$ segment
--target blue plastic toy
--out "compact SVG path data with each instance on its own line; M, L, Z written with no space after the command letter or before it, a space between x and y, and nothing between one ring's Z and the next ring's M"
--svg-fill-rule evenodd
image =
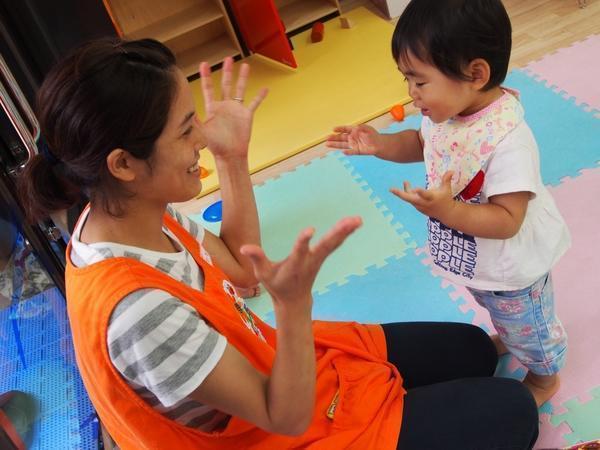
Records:
M222 220L222 201L220 200L207 207L204 211L202 216L205 221L210 222L218 222Z

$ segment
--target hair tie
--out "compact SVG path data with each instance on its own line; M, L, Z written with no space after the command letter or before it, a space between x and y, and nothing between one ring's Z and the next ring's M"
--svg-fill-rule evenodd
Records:
M123 54L126 55L128 55L128 53L126 49L125 49L122 41L118 41L120 42L116 42L113 46L113 49L118 50Z
M55 166L61 163L61 161L57 158L54 155L50 150L48 146L44 140L40 140L38 144L39 152L39 153L51 166Z

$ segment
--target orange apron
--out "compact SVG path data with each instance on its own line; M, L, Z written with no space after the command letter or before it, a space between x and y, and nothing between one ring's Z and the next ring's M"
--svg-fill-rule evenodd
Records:
M117 371L110 360L107 343L107 331L111 313L121 299L136 290L148 288L162 289L195 308L202 317L244 355L256 369L266 375L270 373L275 354L275 330L250 313L255 326L263 336L263 341L244 321L239 307L227 290L230 284L223 272L202 259L198 242L169 215L165 214L164 222L191 254L204 273L206 290L200 292L139 261L125 257L112 258L81 268L74 267L70 260L70 244L67 250L67 265L66 274L68 310L77 362L87 391L105 427L122 450L157 449L194 449L217 450L264 449L273 450L298 448L335 450L339 449L374 450L395 449L401 425L404 390L401 377L394 365L387 362L387 351L383 329L378 325L364 325L348 322L313 322L317 362L316 401L312 422L304 435L292 437L269 433L248 422L232 417L225 429L219 432L207 433L181 425L157 412L135 393ZM335 397L338 402L331 418L331 406Z

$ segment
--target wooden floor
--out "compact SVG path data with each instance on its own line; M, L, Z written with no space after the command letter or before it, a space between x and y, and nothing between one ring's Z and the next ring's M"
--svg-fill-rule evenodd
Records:
M513 48L511 60L511 68L521 67L549 53L583 39L590 34L600 33L600 0L587 0L586 8L579 8L577 0L503 0L512 22L513 30ZM259 184L327 152L327 148L320 144L297 155L252 175L253 184ZM200 199L176 205L178 209L188 214L199 213L207 205L219 199L218 191ZM343 12L363 6L381 15L369 0L341 0ZM376 128L385 128L393 119L387 114L368 122ZM406 113L415 112L409 105ZM573 68L573 70L585 70L585 68ZM597 58L598 54L589 56Z

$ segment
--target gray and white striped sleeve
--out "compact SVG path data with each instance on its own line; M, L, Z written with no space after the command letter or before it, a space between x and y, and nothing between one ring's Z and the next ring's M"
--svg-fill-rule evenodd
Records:
M204 237L205 230L200 224L192 220L186 215L178 211L172 206L168 204L167 209L168 214L170 215L184 228L201 244L202 244Z
M216 365L223 354L227 342L225 338L206 323L193 308L164 291L156 289L143 289L134 292L122 299L113 311L109 322L107 342L112 363L125 379L138 385L144 386L155 395L164 406L169 407L184 399L200 385Z

